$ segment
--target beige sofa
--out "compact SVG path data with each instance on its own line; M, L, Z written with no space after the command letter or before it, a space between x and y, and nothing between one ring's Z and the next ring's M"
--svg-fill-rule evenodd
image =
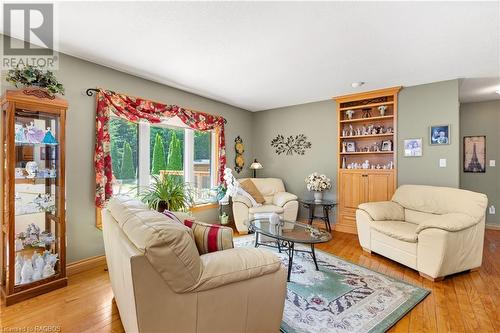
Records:
M286 270L274 254L266 250L251 248L236 248L199 255L191 229L177 222L167 219L164 215L149 209L136 200L122 198L110 200L107 209L102 210L104 242L111 283L123 326L128 333L135 332L149 333L162 332L278 332L282 317L286 288Z
M277 213L283 219L289 221L296 221L299 206L297 196L285 191L285 187L282 180L278 178L251 178L252 181L263 196L266 201L260 206L253 207L251 201L244 196L238 195L232 197L233 205L233 214L237 230L240 234L244 234L248 233L248 228L247 221L254 218L255 214L272 213ZM241 183L249 178L237 179Z
M398 188L391 201L360 204L356 212L356 219L359 242L365 251L372 251L419 271L422 276L432 280L440 279L451 274L481 267L485 224L485 213L487 206L487 197L483 194L452 188L412 185L405 185Z

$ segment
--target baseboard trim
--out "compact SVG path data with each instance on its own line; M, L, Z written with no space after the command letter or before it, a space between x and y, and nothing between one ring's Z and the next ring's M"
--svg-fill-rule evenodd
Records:
M71 276L106 264L106 259L104 255L99 255L101 256L96 256L77 261L72 263L68 264L66 268L66 272L67 276Z
M485 227L486 229L495 230L500 230L500 225L496 224L486 224Z

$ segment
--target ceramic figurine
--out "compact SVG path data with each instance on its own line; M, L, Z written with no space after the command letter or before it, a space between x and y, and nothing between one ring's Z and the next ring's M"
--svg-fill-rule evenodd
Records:
M36 270L35 270L33 274L32 280L35 281L37 281L41 279L42 277L42 271Z
M22 143L26 142L25 130L22 124L15 123L15 142L18 143Z
M22 267L22 265L24 261L23 257L22 257L21 253L17 253L15 260L16 265L18 262Z
M29 143L41 143L45 135L44 131L36 127L35 126L34 122L33 121L29 123L31 124L26 125L26 141Z
M353 115L354 115L354 110L349 110L345 111L345 113L348 119L351 120Z
M16 261L15 266L15 284L17 285L21 283L21 277L22 265L21 263Z
M354 130L352 125L349 125L349 136L353 136L354 134Z
M369 161L367 160L366 159L362 165L362 168L365 169L369 169L370 165Z
M21 284L25 284L31 282L34 272L31 259L26 259L24 262L24 263L21 270Z
M53 135L51 131L50 127L47 127L47 129L44 138L42 139L42 143L47 144L53 144L53 145L57 144L57 141Z
M34 269L37 271L42 272L45 264L43 257L40 256L35 260L34 265Z
M46 263L50 265L53 269L54 268L56 263L58 260L58 254L50 254L48 255L47 256Z
M346 169L346 164L347 164L345 155L342 160L342 169Z
M16 239L15 242L15 251L20 251L24 249L23 243L21 239Z
M54 268L48 263L46 264L45 265L43 269L42 276L44 278L45 278L49 277L55 274Z
M26 170L28 174L27 178L35 178L38 170L38 166L36 162L32 161L30 161L26 163L25 171Z
M380 116L385 116L385 114L387 107L386 105L382 105L378 107L378 110L380 114Z
M39 257L40 259L40 254L35 250L31 258L33 264L35 264L36 261Z

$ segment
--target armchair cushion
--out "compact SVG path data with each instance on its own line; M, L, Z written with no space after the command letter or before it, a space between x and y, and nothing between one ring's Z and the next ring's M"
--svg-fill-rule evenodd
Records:
M416 232L418 225L416 224L399 221L389 221L374 221L370 223L371 228L390 237L398 239L406 242L415 243L417 242L417 232Z
M452 232L463 230L473 226L479 223L480 221L468 215L460 213L450 213L448 214L438 215L434 217L421 222L417 229L417 233L429 228L434 228Z
M242 195L236 195L232 197L233 204L234 202L238 202L242 203L248 207L248 208L253 207L252 203L250 199Z
M240 183L240 185L247 193L251 195L251 196L257 203L261 204L265 202L265 200L263 196L251 179L246 179L246 180Z
M233 234L232 228L213 224L204 223L190 219L185 219L184 224L193 230L194 238L198 251L200 255L213 252L234 248L232 233Z
M273 204L278 206L283 207L287 202L296 200L299 198L295 195L287 192L276 192L273 199Z
M272 213L281 214L284 212L284 208L279 206L273 205L263 205L259 207L253 207L249 209L249 213L251 214L268 213Z
M374 221L383 221L387 220L404 221L405 219L404 208L397 203L390 201L386 201L382 202L378 202L364 203L359 205L358 208L368 213Z
M203 269L202 274L197 284L188 291L195 292L212 289L232 283L258 277L275 272L280 268L281 263L278 257L268 250L252 248L235 248L228 250L206 254L200 257L202 262Z

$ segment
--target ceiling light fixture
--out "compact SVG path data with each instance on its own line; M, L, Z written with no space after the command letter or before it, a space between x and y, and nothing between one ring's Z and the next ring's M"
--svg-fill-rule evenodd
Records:
M360 87L365 84L365 82L359 81L360 82L355 82L351 83L351 87L356 88Z
M495 92L500 95L500 89L498 90L495 91Z

